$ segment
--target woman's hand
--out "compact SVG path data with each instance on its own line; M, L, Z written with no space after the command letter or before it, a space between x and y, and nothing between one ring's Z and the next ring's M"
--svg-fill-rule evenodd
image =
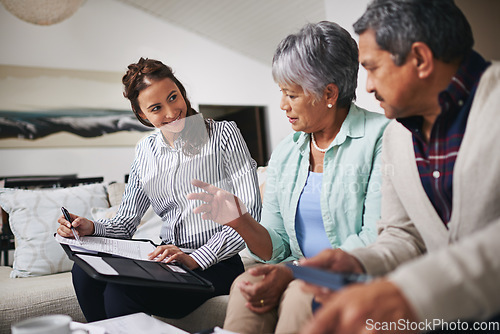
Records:
M79 236L92 235L94 232L94 223L86 218L75 215L70 213L70 215L72 222L67 221L63 215L58 218L58 222L60 225L57 230L57 233L63 237L70 238L75 238L70 228L72 225L75 229Z
M191 183L195 186L204 190L206 192L188 194L187 197L190 200L199 200L205 202L203 204L193 210L193 212L197 214L202 213L202 219L212 220L222 225L225 225L247 213L247 209L243 202L236 196L226 191L199 180L192 180Z
M252 311L258 313L264 313L269 311L277 306L283 293L293 279L293 275L290 269L282 265L262 265L249 269L249 273L254 276L263 276L263 278L260 282L252 283L247 281L241 282L237 286L246 300L247 300L246 307Z
M191 257L187 254L183 252L177 247L173 245L161 245L156 248L152 253L148 254L150 260L154 260L158 262L163 261L167 263L174 261L178 261L186 266L190 269L195 269L199 267L198 263Z

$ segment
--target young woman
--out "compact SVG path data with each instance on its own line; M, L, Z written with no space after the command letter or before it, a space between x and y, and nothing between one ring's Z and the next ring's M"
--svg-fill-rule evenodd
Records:
M72 224L80 236L91 235L131 238L149 205L163 220L160 236L162 243L149 257L158 261L179 261L213 283L216 290L212 293L191 293L169 289L127 286L94 280L75 264L72 271L75 290L81 307L88 322L139 312L143 312L170 318L184 316L213 296L227 294L234 279L244 271L238 252L245 246L242 238L231 228L206 220L192 213L193 206L185 197L195 189L189 181L199 178L236 194L244 203L253 217L259 221L261 204L256 172L256 163L251 158L247 147L236 125L232 122L205 120L191 106L183 86L174 75L171 68L156 60L141 58L138 63L131 64L123 78L124 96L129 99L134 113L141 123L160 130L139 142L127 185L119 210L113 219L93 221L71 214ZM69 221L60 216L58 232L62 237L72 237Z

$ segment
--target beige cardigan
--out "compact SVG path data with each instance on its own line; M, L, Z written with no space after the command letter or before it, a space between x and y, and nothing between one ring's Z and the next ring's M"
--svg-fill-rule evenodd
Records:
M500 312L500 85L500 63L493 63L482 76L470 113L465 133L454 168L453 187L453 212L447 230L434 209L422 186L417 169L410 132L396 121L391 122L384 133L382 157L384 165L381 219L378 223L379 235L375 243L365 248L356 249L351 253L361 261L368 273L376 275L388 274L388 278L399 287L417 312L420 320L483 320Z

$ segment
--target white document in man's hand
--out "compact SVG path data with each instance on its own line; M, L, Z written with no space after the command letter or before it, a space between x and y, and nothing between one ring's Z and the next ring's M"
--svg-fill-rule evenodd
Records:
M55 238L59 243L69 245L72 251L76 252L95 253L100 252L119 256L139 260L148 260L148 254L154 251L156 247L152 242L146 241L126 239L120 239L101 237L80 237L81 243L72 238L65 238L56 233Z

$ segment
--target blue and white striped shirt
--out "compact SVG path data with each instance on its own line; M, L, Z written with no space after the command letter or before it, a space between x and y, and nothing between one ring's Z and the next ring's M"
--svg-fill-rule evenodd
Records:
M261 201L256 171L256 163L251 157L245 142L235 123L226 121L216 122L212 121L209 139L201 148L200 153L193 156L185 155L182 150L182 141L179 137L174 143L174 147L167 145L159 131L141 140L136 149L136 156L131 168L129 179L119 210L113 219L95 221L95 235L131 238L150 204L163 223L160 234L163 243L175 245L182 248L196 249L191 255L203 270L234 255L244 248L244 241L238 233L228 226L223 226L209 220L203 220L199 214L193 214L192 210L202 202L185 199L187 194L201 191L189 183L195 178L214 185L238 196L246 205L249 213L260 222Z

